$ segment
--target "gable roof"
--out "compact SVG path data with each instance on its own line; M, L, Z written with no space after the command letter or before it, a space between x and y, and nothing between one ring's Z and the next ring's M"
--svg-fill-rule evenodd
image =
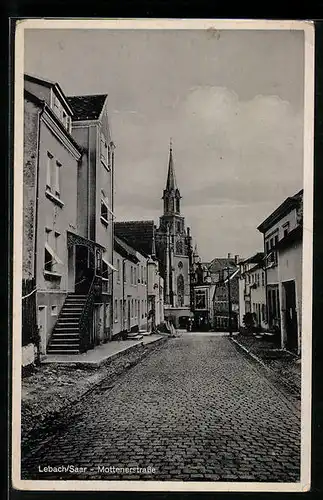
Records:
M260 263L264 260L264 256L265 256L264 252L257 252L257 253L246 259L242 261L239 262L242 264L246 264L250 263L251 264L255 263L256 264Z
M265 233L269 229L277 222L286 215L294 208L298 208L303 198L303 188L299 192L292 196L285 199L282 204L277 207L257 228L261 233Z
M154 241L155 225L153 220L149 220L147 221L129 221L115 222L114 229L115 235L125 241L126 243L134 248L144 255L146 256L154 254Z
M107 94L98 94L96 95L70 96L67 99L74 112L74 121L89 120L94 120L99 119L101 113L107 97Z
M39 84L45 86L45 87L54 89L60 96L69 113L73 116L73 111L67 97L58 83L47 79L41 78L37 76L26 73L24 75L24 80Z
M114 250L123 256L135 263L139 263L139 259L135 250L125 242L121 239L116 236L114 236Z
M211 273L215 273L228 267L232 269L237 269L237 264L236 264L234 259L222 258L214 258L208 265L208 269Z

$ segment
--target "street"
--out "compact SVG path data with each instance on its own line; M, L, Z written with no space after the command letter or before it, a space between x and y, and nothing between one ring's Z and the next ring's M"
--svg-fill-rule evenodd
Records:
M294 482L299 480L300 454L300 414L292 400L267 378L265 372L238 351L227 336L194 333L184 334L180 337L171 339L145 359L119 377L114 386L102 385L83 400L82 408L69 425L22 463L22 479L104 479L211 481L249 481ZM67 472L62 466L72 466ZM52 471L56 466L60 472Z

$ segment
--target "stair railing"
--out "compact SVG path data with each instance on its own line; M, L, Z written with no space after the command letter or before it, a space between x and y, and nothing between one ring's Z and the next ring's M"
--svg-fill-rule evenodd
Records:
M98 276L94 276L91 283L86 299L79 321L80 347L80 352L85 352L89 349L93 347L94 343L93 334L93 316L95 296L97 295Z

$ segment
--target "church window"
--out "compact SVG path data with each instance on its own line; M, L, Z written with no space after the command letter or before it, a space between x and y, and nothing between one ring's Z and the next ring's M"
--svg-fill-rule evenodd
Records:
M184 305L184 279L182 274L180 274L177 279L177 292L178 302L178 306L181 307Z
M179 222L181 221L177 222L177 231L180 232L181 232L181 222Z
M183 252L183 242L180 240L179 239L176 243L176 253L181 255Z
M179 199L176 199L176 212L178 212L179 214L180 210L180 204Z
M183 267L183 262L181 261L179 261L178 266L179 269L182 269Z

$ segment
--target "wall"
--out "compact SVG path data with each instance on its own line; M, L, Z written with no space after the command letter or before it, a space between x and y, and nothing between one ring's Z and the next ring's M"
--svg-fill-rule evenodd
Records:
M288 281L293 280L295 281L296 295L296 305L298 328L299 350L300 351L301 334L302 326L301 319L302 321L302 240L289 247L279 250L278 255L280 289L280 296L283 296L282 283ZM283 302L282 300L280 306L281 308L280 313L282 321L282 344L285 345L286 339L286 332L283 320Z
M38 147L38 114L41 110L36 104L26 99L24 101L24 146L23 182L23 252L22 275L23 279L31 279L34 275L35 232L36 226L36 209L37 169Z
M121 256L118 252L114 251L113 259L115 268L120 264L120 272L114 272L113 281L113 335L117 335L121 332L126 331L129 327L132 332L140 329L147 330L147 316L148 312L147 291L147 261L145 257L138 253L139 263L137 264ZM131 269L136 269L136 280L130 278L135 276L131 273ZM130 326L128 322L128 309L130 303ZM143 271L143 280L141 280L141 267Z
M54 321L50 313L51 307L57 304L58 312L68 291L68 263L67 240L67 230L77 231L77 167L80 154L73 146L70 151L62 144L61 137L62 132L55 125L48 115L44 114L41 123L40 133L39 166L38 216L37 239L37 258L36 262L37 286L39 290L36 301L38 305L47 305L47 338L49 338ZM61 162L60 173L60 200L64 205L56 203L46 195L47 151L53 155L53 160ZM55 271L59 276L45 277L44 271L45 251L45 244L47 240L60 259L62 263L56 264ZM60 234L55 240L55 232ZM50 233L46 233L46 228L50 229Z

